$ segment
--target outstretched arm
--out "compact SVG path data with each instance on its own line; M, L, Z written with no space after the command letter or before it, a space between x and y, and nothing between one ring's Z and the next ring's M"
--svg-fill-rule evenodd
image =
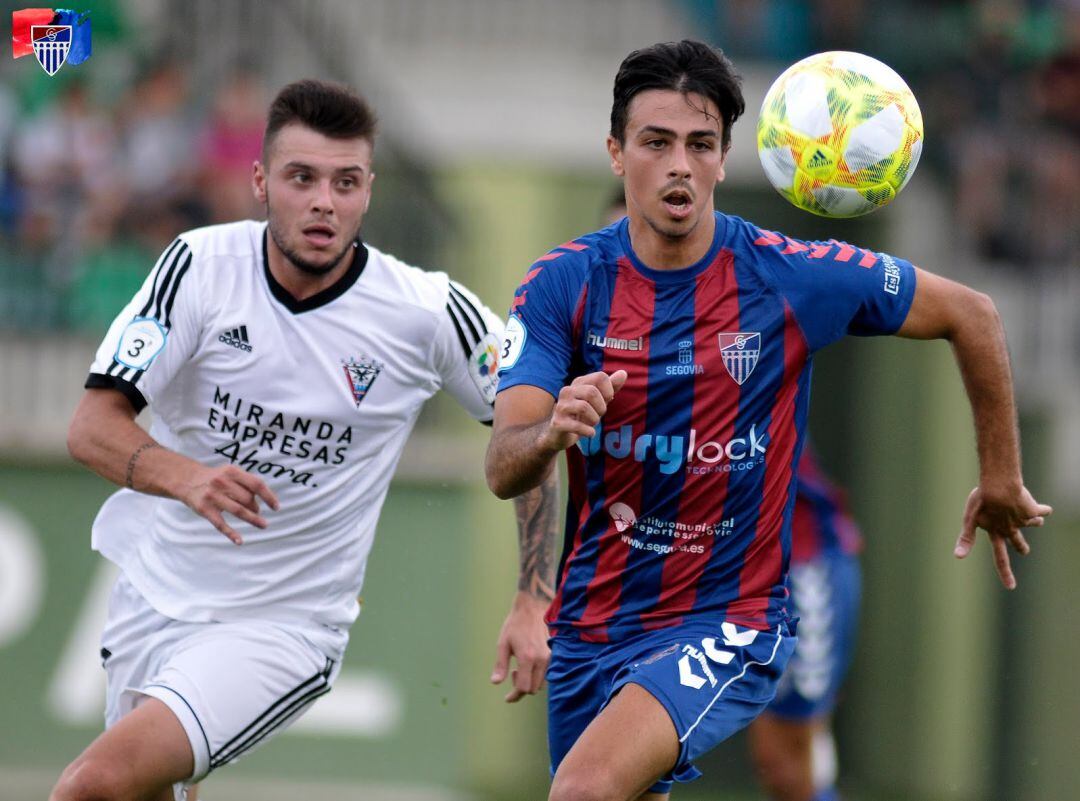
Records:
M558 525L558 470L552 470L539 486L513 499L518 527L520 560L518 586L511 609L501 629L497 644L497 660L490 680L497 685L506 678L511 656L517 659L517 666L512 672L512 688L504 700L513 703L528 694L534 694L542 688L550 654L547 643L548 633L544 615L554 596L555 574L555 544Z
M67 444L72 457L109 481L148 494L169 497L181 501L210 522L223 534L238 545L243 543L240 536L223 518L226 512L259 528L266 528L267 522L259 513L259 497L274 510L278 508L277 498L262 480L232 465L211 468L163 447L135 422L136 412L122 392L111 389L91 389L86 391L76 410L68 431Z
M979 484L969 496L964 513L962 528L954 553L959 559L968 556L974 544L977 527L986 530L990 537L998 574L1005 588L1014 589L1016 581L1011 569L1008 546L1025 556L1030 549L1020 529L1029 526L1041 526L1052 508L1036 502L1023 484L1017 419L1012 380L1004 329L992 300L987 296L947 279L918 269L915 296L907 318L897 333L904 337L920 339L943 338L951 343L973 412L980 470Z

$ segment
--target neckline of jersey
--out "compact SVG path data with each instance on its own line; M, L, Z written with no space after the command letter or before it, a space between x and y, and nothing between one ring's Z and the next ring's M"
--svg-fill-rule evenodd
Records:
M322 307L341 296L353 286L365 269L368 259L368 251L361 238L357 237L352 263L347 271L332 285L310 297L300 300L291 295L274 277L269 267L267 238L269 234L267 225L262 240L262 253L265 279L274 298L294 314L298 314Z
M634 251L629 236L629 217L624 217L618 224L618 236L624 252L633 268L644 277L657 283L679 283L693 279L713 264L726 235L728 227L728 220L726 216L714 210L715 225L713 241L708 251L700 260L687 267L669 270L660 270L648 267L638 257Z

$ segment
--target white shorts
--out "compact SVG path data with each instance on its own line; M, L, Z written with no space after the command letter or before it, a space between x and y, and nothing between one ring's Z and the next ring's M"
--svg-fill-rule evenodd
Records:
M215 768L230 763L284 729L306 711L318 697L329 692L338 673L348 636L346 632L326 627L305 628L262 621L215 623L191 623L174 620L157 613L121 572L110 597L107 621L102 636L102 657L107 676L106 729L150 696L168 705L184 727L194 754L194 772L184 785L197 782Z

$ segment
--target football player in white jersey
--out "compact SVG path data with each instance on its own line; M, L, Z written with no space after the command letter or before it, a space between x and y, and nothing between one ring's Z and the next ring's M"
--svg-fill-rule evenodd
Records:
M93 526L92 545L121 568L101 643L107 678L106 730L64 771L51 800L194 798L191 786L284 728L331 688L340 666L378 516L394 469L423 402L445 388L479 421L491 421L502 323L473 294L444 275L408 266L361 241L358 233L371 197L375 116L365 102L345 87L311 80L285 86L270 107L262 159L254 165L253 188L267 211L267 223L245 221L182 233L166 250L134 299L117 317L98 351L69 432L69 449L76 459L123 488L104 504ZM499 637L493 682L502 682L515 658L509 702L540 689L548 657L543 612L552 596L555 480L516 500L521 542L519 591ZM148 404L155 414L149 434L135 423L136 414Z

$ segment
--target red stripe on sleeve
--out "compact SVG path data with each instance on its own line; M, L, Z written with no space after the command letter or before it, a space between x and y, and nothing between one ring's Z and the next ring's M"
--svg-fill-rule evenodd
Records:
M637 273L626 258L618 259L618 269L612 295L610 316L606 333L607 337L631 339L643 338L643 351L630 351L606 348L602 368L609 374L620 369L628 370L627 381L612 401L602 421L603 435L607 438L628 425L632 442L645 432L647 408L649 341L655 306L655 285ZM582 639L592 641L607 641L605 624L620 607L623 575L631 546L621 540L622 536L631 536L632 530L620 532L608 512L607 527L599 539L596 570L586 589L587 604L578 624L583 628ZM642 465L633 459L605 457L604 489L608 511L614 503L626 504L637 516L641 505Z
M586 282L581 289L572 319L571 332L575 352L578 352L582 338L582 329L586 303L588 296L588 285Z
M734 259L731 250L721 250L712 266L699 275L695 292L695 333L694 360L706 370L701 376L696 376L691 423L697 444L710 441L724 443L733 438L741 391L724 366L719 347L719 332L742 331L739 321L738 288L734 274ZM682 547L704 546L704 553L673 551L665 557L659 598L655 610L642 616L643 626L648 629L677 624L677 617L691 611L695 603L699 579L710 559L717 537L702 533L694 539L676 539ZM729 472L692 472L711 465L693 459L693 454L687 451L687 468L677 521L690 526L702 523L719 523L727 493Z

